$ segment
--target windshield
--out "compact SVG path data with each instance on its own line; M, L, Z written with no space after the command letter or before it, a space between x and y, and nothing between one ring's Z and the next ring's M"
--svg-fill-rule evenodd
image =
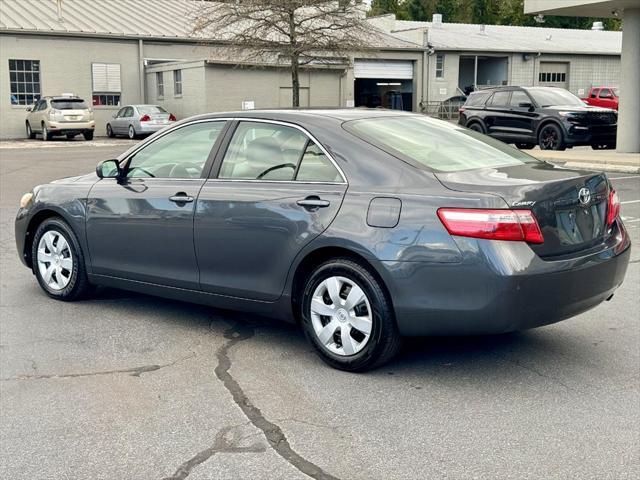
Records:
M67 110L84 109L88 108L83 99L66 99L64 100L51 100L51 107L60 110Z
M565 105L584 106L584 102L570 92L559 88L528 88L529 93L540 107L556 106L561 105Z
M502 142L474 131L444 122L419 116L408 116L404 117L381 117L350 121L343 124L346 130L392 155L413 164L417 164L437 172L452 172L480 168L489 168L539 162L536 159Z
M138 106L138 111L142 114L150 114L167 113L166 110L159 106L151 105L144 105L142 106Z

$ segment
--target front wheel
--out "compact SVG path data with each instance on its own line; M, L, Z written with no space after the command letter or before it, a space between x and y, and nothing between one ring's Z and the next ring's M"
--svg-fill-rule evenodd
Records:
M554 150L558 151L565 150L566 148L563 132L556 124L548 124L541 129L538 136L539 145L541 150Z
M115 135L110 124L107 124L106 129L107 136L110 138L114 138L115 136Z
M475 122L468 126L469 130L475 131L479 133L485 133L485 131L483 127L480 123L476 122Z
M49 218L39 225L35 233L32 248L32 259L34 272L41 287L47 295L53 298L66 301L75 300L88 292L90 288L86 273L83 253L75 235L67 223L58 218Z
M348 371L364 371L381 365L393 357L399 350L401 341L390 302L381 284L367 268L349 259L342 258L329 261L321 265L309 276L304 289L301 305L301 312L303 327L307 337L319 355L326 363L335 368Z
M42 127L42 140L45 141L50 141L52 138L52 136L45 124L43 122Z

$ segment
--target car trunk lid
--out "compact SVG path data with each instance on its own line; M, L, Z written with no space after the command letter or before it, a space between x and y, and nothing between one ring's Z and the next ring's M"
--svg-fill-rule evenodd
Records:
M534 213L544 237L544 243L530 246L540 257L550 257L568 255L590 249L603 242L607 233L606 220L609 191L609 184L605 174L560 168L546 163L540 162L511 166L461 171L435 174L440 182L447 188L457 191L495 194L503 198L511 209L528 209Z

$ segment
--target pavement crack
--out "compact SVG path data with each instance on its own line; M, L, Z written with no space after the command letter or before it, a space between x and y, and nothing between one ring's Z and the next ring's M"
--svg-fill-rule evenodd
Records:
M257 428L262 431L272 449L287 462L302 473L316 480L338 480L336 477L326 472L321 468L303 457L292 448L281 428L277 425L267 420L259 408L254 405L244 392L239 384L230 373L231 363L229 352L235 345L254 336L254 328L244 323L238 323L224 332L224 337L229 340L224 343L217 353L218 364L215 369L215 374L232 396L234 401L252 424Z
M164 477L162 480L183 480L189 476L193 468L207 461L218 453L263 453L266 449L264 446L256 444L248 446L236 446L225 437L233 429L242 425L236 425L223 428L217 434L212 446L200 452L179 466L173 475L168 477Z
M519 367L535 374L543 378L553 381L557 383L566 389L572 391L577 391L572 388L557 378L543 373L536 369L532 367L513 359L506 359L511 363Z
M159 365L155 364L145 365L137 367L118 369L64 374L27 374L4 378L1 378L0 381L38 380L43 379L66 378L72 378L96 376L106 375L123 374L127 373L132 376L139 377L143 374L156 371L164 368L173 366L177 363L186 359L193 357L193 354L168 363Z

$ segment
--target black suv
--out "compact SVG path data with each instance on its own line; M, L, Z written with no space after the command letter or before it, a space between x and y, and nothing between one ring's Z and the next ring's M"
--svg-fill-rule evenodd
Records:
M578 145L590 145L595 149L608 149L615 148L617 121L617 112L611 109L589 106L573 94L564 89L555 87L524 87L509 86L481 90L471 93L466 102L460 109L459 124L509 143L514 143L518 148L525 149L533 148L536 144L545 150L562 150Z

